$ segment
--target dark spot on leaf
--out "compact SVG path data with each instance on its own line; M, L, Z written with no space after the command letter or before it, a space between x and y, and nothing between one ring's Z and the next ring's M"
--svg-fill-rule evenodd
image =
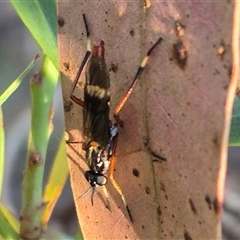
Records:
M213 138L213 143L218 147L220 145L218 136L216 133L215 136Z
M174 44L173 45L173 57L178 65L181 69L184 69L186 66L188 55L188 53L186 47L181 39L180 39Z
M135 33L134 29L131 29L130 31L130 35L133 36L135 35Z
M215 198L213 202L213 205L215 213L218 214L220 212L221 206L220 207L219 203L216 198Z
M166 161L168 160L166 158L161 156L152 150L151 150L149 146L148 150L150 154L154 157L153 162L157 162Z
M189 200L190 207L193 213L196 214L197 214L197 211L195 206L191 198Z
M145 192L148 194L152 193L151 192L151 190L148 186L145 188Z
M159 205L157 208L157 212L158 216L161 216L162 214L161 207Z
M168 197L166 193L165 195L165 199L168 200Z
M184 233L184 239L187 240L192 240L192 238L186 230Z
M145 226L144 225L140 226L143 228L141 229L145 229Z
M164 193L165 191L165 185L164 184L160 182L160 188Z
M67 112L71 111L73 105L72 101L68 100L65 100L64 103L64 111Z
M212 203L209 195L207 193L205 196L205 201L207 202L209 210L213 209L212 208Z
M228 76L231 77L232 73L232 66L229 66L227 67L228 71Z
M58 25L59 27L63 27L65 23L65 22L64 18L60 17L58 17Z
M138 170L135 168L133 168L132 172L135 177L139 177L139 170Z
M215 68L213 74L214 75L220 75L220 74L219 70Z
M70 64L65 62L64 61L63 65L65 69L65 71L69 71L70 69Z
M118 64L114 61L112 61L110 66L109 71L114 71L112 72L116 73L118 69Z
M172 216L173 219L175 217L173 213Z

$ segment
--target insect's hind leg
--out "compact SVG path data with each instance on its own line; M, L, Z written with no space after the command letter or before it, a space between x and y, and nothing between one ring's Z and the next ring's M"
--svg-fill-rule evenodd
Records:
M161 36L149 50L147 53L147 54L143 59L140 65L134 78L132 83L127 92L120 101L115 109L114 113L114 117L116 122L115 125L120 125L123 123L121 119L120 118L119 114L122 109L126 103L132 92L135 86L140 78L145 67L148 61L150 55L156 47L157 45L161 43L162 39Z
M85 27L87 38L87 52L86 52L81 64L79 68L75 78L72 84L70 92L70 98L77 104L83 107L84 105L84 101L74 95L74 92L76 88L79 78L88 59L91 54L91 48L90 33L87 22L85 14L83 14L83 19Z

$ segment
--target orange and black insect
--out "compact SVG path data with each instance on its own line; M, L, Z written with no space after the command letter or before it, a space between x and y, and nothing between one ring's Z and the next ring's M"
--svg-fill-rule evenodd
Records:
M81 197L92 189L92 195L91 200L93 205L93 196L95 189L99 186L103 187L106 198L108 208L110 209L110 205L108 199L108 194L105 186L108 180L107 175L115 188L121 196L131 221L133 221L129 208L124 195L120 187L113 177L113 175L116 159L115 155L118 136L118 128L123 123L119 116L119 114L132 92L132 91L140 77L147 63L149 56L155 48L162 40L162 38L158 39L148 52L137 71L132 83L127 92L117 106L114 112L114 116L115 122L113 123L109 120L110 84L108 69L104 57L104 41L100 39L94 45L93 50L91 53L90 40L90 34L85 14L83 14L83 18L87 37L87 51L82 62L72 85L70 93L70 97L74 102L83 107L83 131L84 139L83 148L86 152L86 159L89 169L89 170L85 172L85 177L91 186ZM84 88L84 101L74 95L74 91L84 67L86 63L86 78Z

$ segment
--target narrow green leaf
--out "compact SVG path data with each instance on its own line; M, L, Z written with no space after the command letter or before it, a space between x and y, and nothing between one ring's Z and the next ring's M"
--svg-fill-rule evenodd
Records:
M51 171L47 184L44 195L43 200L44 202L48 202L42 218L42 226L45 227L49 219L57 200L60 195L65 184L69 174L67 160L66 149L66 145L65 141L64 136L63 136L54 162Z
M19 222L11 212L1 203L0 204L0 209L2 213L8 220L11 225L15 231L19 233L19 229L20 225Z
M57 21L56 0L41 1L43 0L25 0L19 1L11 0L11 2L18 14L37 42L50 59L56 68L57 70L58 68L57 42Z
M12 214L3 204L0 204L0 233L4 240L5 239L19 239L19 224L15 217Z
M4 171L5 155L5 134L3 118L2 109L1 104L0 107L0 200L2 196L3 179L4 177Z
M44 53L40 53L42 54L37 54L30 64L28 65L24 71L20 74L18 78L14 80L14 81L0 97L0 106L7 100L12 93L16 90L23 80L28 73L33 67L36 63L40 57L44 55Z

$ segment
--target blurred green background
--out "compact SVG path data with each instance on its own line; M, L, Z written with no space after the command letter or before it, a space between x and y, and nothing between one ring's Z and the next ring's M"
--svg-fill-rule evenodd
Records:
M20 86L3 105L4 123L6 134L6 161L2 201L14 215L18 218L21 210L21 185L26 158L26 149L30 123L30 108L31 100L29 88L29 81L33 74L39 70L41 63L39 62L25 79ZM0 2L0 74L0 94L2 94L7 88L26 67L30 63L37 53L41 52L35 42L9 2ZM77 231L78 223L70 185L68 181L60 198L54 210L48 226L75 237ZM61 91L60 84L56 90L53 108L54 112L53 124L54 128L47 154L46 168L46 178L48 175L48 170L50 170L52 160L54 159L64 127L63 113Z

